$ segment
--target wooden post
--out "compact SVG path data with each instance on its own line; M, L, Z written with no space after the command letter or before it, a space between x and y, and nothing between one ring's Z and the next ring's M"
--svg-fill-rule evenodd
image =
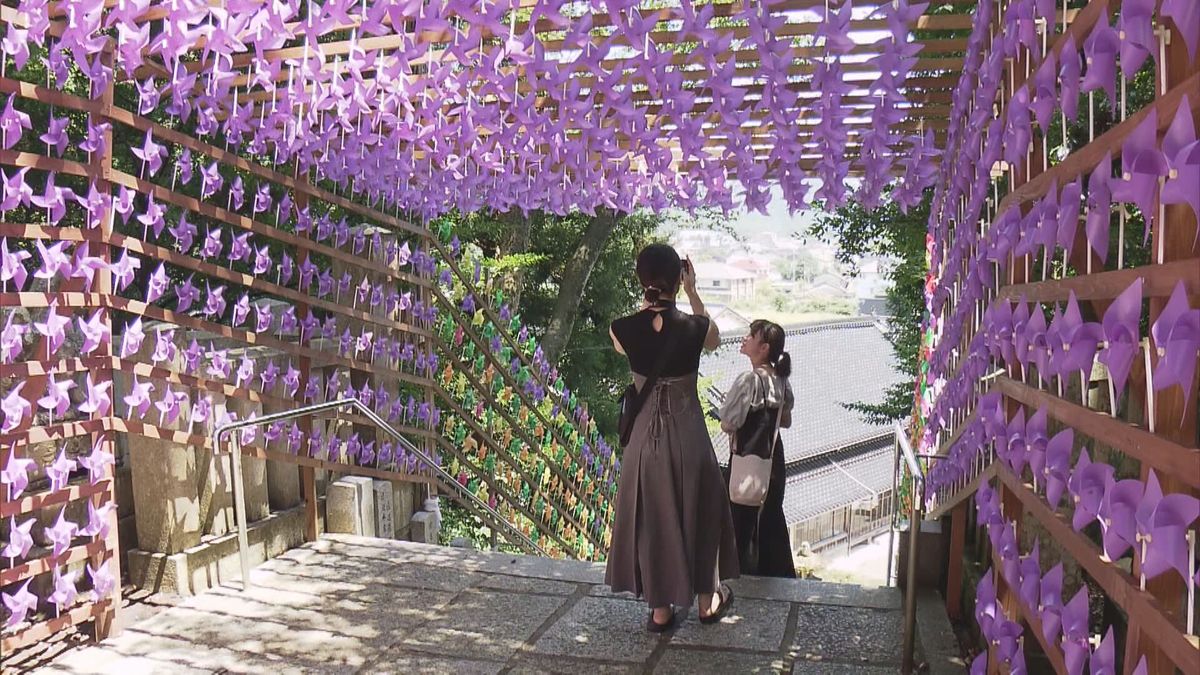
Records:
M963 579L963 557L965 545L966 523L968 516L968 506L969 500L964 500L952 509L951 518L951 531L945 600L947 613L950 618L956 620L961 619L961 599Z
M1154 409L1145 413L1143 423L1148 428L1153 413L1155 434L1177 442L1186 447L1194 447L1197 442L1197 378L1193 377L1192 381L1183 385L1189 390L1186 406L1183 386L1174 386L1154 392ZM1162 263L1195 258L1200 254L1194 247L1194 218L1189 205L1166 205L1152 232L1150 254L1155 257L1161 245L1164 252ZM1124 673L1132 673L1142 655L1146 656L1147 672L1153 675L1169 675L1175 672L1175 666L1152 639L1142 639L1148 635L1137 622L1131 622L1126 637ZM1200 63L1190 63L1182 34L1171 24L1165 62L1167 90L1178 85L1200 70ZM1146 590L1159 600L1167 613L1181 621L1185 610L1186 586L1181 578L1170 572L1146 582ZM1174 492L1199 494L1176 475L1156 471L1164 495ZM1152 297L1150 301L1149 320L1151 326L1159 318L1167 302L1167 297ZM1131 396L1145 396L1144 367L1140 384L1131 378L1129 389ZM1132 572L1135 579L1139 576L1142 562L1139 549L1135 546ZM1155 346L1151 340L1151 368L1156 367L1159 359ZM1190 294L1188 298L1191 307L1200 306L1200 294ZM1149 465L1142 463L1141 478L1144 482L1149 477ZM1160 88L1164 82L1160 72L1156 78ZM1158 95L1166 93L1160 89Z
M122 601L120 550L118 527L118 508L112 508L108 518L109 533L102 552L90 558L94 570L107 563L115 584L108 603L97 616L93 625L93 636L98 642L114 635L119 629L117 622L121 609ZM91 154L88 170L99 192L111 195L113 185L108 180L113 158L113 135L111 125L104 133L104 152ZM110 201L101 213L98 231L100 240L104 242L97 254L106 263L112 263L112 250L108 242L113 232L111 216L113 206ZM115 505L117 500L115 465L110 465L105 472L109 485L107 492L90 497L94 506L99 507L105 501ZM114 105L114 83L110 80L101 96L103 114L89 114L89 123L96 125L106 121L107 112ZM116 455L115 433L111 431L97 431L93 436L93 444L100 444L104 451ZM95 291L104 297L115 294L110 270L95 276ZM115 376L109 359L109 366L96 372L96 380L111 382L113 398L116 398ZM98 57L111 69L113 63L113 46L109 43ZM98 354L110 358L113 354L112 341L99 345ZM105 313L104 319L109 335L113 334L112 314L110 310Z

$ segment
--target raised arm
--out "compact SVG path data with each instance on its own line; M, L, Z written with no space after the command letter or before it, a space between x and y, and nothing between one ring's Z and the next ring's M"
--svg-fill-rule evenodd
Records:
M708 327L703 346L706 351L714 351L720 344L720 336L719 329L715 322L711 320L701 299L696 289L696 277L694 267L689 257L685 261L681 279L683 288L688 298L691 309L693 315L709 318Z

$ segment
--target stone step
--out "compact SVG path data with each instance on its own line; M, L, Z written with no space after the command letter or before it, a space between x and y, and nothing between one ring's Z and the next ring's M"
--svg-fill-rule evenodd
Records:
M729 614L717 625L699 624L694 606L674 633L653 636L645 631L646 605L625 594L614 594L604 583L604 564L543 558L339 534L295 548L253 570L249 590L230 582L136 624L104 643L60 657L45 672L210 672L223 670L271 673L316 670L343 672L730 673L894 673L898 669L901 634L901 596L897 590L811 581L747 577L730 582L737 595Z

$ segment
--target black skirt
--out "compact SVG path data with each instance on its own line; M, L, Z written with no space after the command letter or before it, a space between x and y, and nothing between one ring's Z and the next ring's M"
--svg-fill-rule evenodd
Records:
M737 434L737 451L739 455L753 454L762 457L772 456L771 478L762 508L730 503L736 538L741 572L746 575L792 578L796 577L787 525L783 510L784 489L786 484L784 450L780 437L776 436L773 454L769 439L777 418L777 409L765 408L750 412ZM728 488L729 474L726 470L726 483Z

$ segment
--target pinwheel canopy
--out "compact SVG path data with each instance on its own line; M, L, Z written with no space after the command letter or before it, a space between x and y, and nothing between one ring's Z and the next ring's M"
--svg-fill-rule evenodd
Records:
M96 96L110 79L135 83L141 113L166 112L246 152L311 172L367 199L429 218L453 209L616 209L713 206L763 208L774 182L792 209L807 207L811 189L822 186L819 197L835 205L849 196L844 180L852 174L863 177L860 198L871 203L895 176L914 183L903 194L918 194L928 183L962 60L970 17L965 14L924 15L928 3L869 0L778 0L767 2L496 0L348 0L145 4L89 0L52 4L28 0L0 9L9 28L3 46L18 63L31 42L52 48L51 59L72 60L90 77ZM149 135L135 152L152 176L165 162L163 148ZM206 192L220 188L203 175ZM237 188L232 198L255 200Z

